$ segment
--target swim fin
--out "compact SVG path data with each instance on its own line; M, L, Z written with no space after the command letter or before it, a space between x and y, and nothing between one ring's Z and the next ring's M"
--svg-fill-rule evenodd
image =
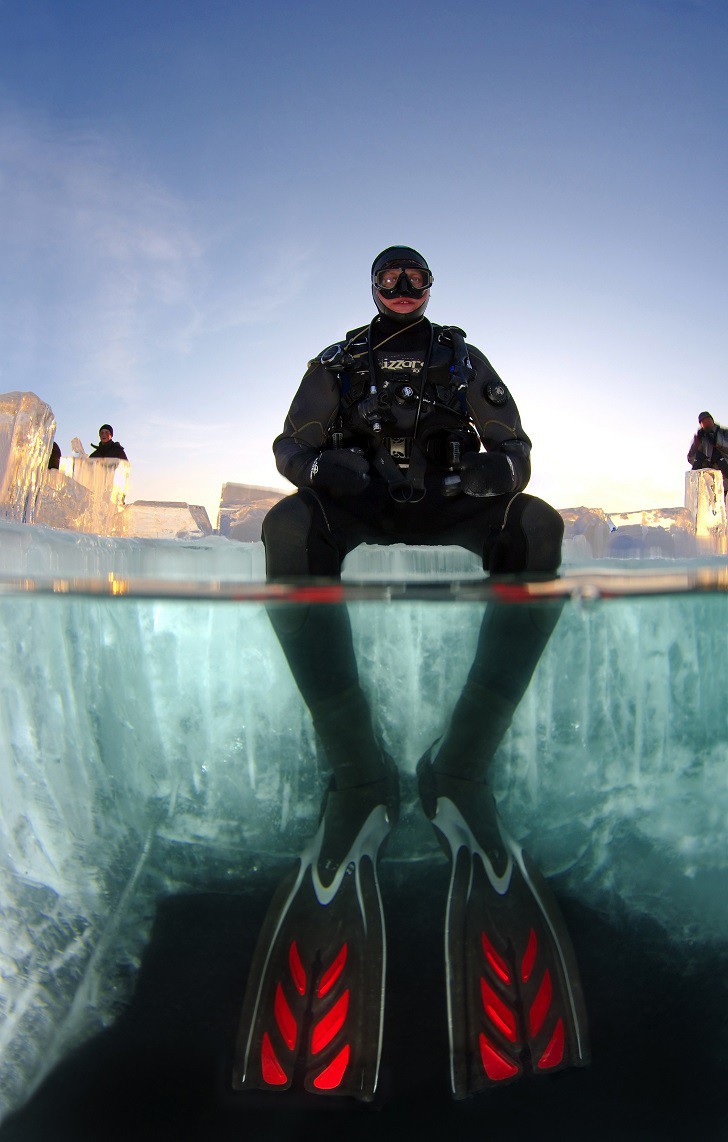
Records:
M565 924L545 879L519 846L500 827L492 794L486 785L438 773L432 768L428 753L418 765L420 798L452 863L445 924L445 955L448 1021L450 1044L450 1083L453 1096L458 1099L519 1078L525 1072L543 1074L589 1062L585 1009L575 957Z
M386 933L377 873L378 851L397 818L398 802L396 768L391 765L388 778L364 786L328 791L318 832L299 858L299 865L279 886L264 922L250 972L240 1024L233 1075L234 1089L280 1091L296 1088L323 1095L346 1095L370 1102L377 1088L382 1042L386 968Z

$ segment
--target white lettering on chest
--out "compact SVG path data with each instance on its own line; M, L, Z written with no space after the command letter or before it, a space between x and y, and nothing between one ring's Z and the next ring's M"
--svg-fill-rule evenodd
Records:
M422 370L423 364L423 360L412 358L395 358L385 357L380 359L379 365L382 370L387 371L405 371L410 372L416 375Z

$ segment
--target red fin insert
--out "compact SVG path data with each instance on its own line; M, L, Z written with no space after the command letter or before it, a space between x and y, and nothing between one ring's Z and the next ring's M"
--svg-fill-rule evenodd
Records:
M484 1010L491 1022L510 1042L515 1043L517 1039L517 1032L516 1019L514 1013L489 985L485 979L481 977L481 994Z
M319 998L323 997L330 991L334 984L341 974L345 965L348 953L348 946L345 942L330 966L324 972L321 977L317 990L317 994Z
M479 1039L481 1058L486 1075L493 1082L503 1081L513 1077L519 1073L519 1067L495 1048L482 1032Z
M563 1061L565 1045L565 1031L563 1021L559 1018L550 1041L538 1062L537 1066L539 1070L545 1070L553 1068L557 1066Z
M298 1028L297 1022L285 997L281 984L278 982L274 1003L274 1015L281 1034L289 1050L293 1050L295 1046Z
M495 973L502 982L508 985L512 983L511 973L507 964L503 958L498 953L484 932L481 932L481 939L483 951L490 966Z
M524 983L528 981L535 963L538 948L536 935L533 927L530 932L529 938L526 950L523 957L521 967L521 976Z
M341 1084L347 1067L349 1062L350 1052L350 1048L347 1043L329 1065L314 1079L313 1084L316 1089L323 1090L333 1090Z
M284 1085L288 1082L288 1078L279 1061L273 1048L269 1035L266 1031L263 1036L261 1048L261 1071L263 1079L268 1085L279 1086Z
M538 990L538 991L529 1011L528 1019L530 1036L535 1036L542 1026L550 1007L552 996L552 986L550 974L547 969Z
M289 951L289 966L294 984L296 988L301 996L305 994L307 985L306 972L303 965L295 940L291 944Z
M312 1031L311 1046L313 1054L318 1054L338 1033L344 1025L348 1011L349 997L349 990L347 989L325 1015L317 1022Z

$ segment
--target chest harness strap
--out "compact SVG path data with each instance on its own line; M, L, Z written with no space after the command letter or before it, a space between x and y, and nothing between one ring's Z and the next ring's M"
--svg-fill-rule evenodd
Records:
M423 499L426 493L425 480L427 465L427 457L419 443L417 437L428 372L434 340L434 327L430 325L429 341L421 373L416 414L408 466L404 472L395 461L387 447L380 441L373 456L373 463L387 483L390 496L397 503L416 503ZM371 342L371 326L368 338L368 352L370 383L370 393L375 397L378 389Z
M359 411L368 424L377 445L371 461L387 484L390 497L398 503L418 503L426 494L425 479L428 463L427 455L418 437L421 414L435 334L434 328L430 323L430 337L420 377L416 417L412 435L408 469L402 470L382 440L382 425L378 419L379 393L376 369L374 364L371 328L355 330L344 344L331 346L320 358L320 362L337 374L342 400L346 397L350 388L349 369L367 352L369 380L368 394L358 403ZM449 370L464 420L469 420L466 398L468 385L474 373L462 330L452 326L440 330L438 340L443 344L451 343L453 353L453 360ZM335 448L342 435L335 431L332 435Z

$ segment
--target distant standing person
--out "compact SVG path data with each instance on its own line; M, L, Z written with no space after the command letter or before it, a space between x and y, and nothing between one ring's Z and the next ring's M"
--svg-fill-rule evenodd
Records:
M100 442L89 455L89 459L104 458L112 458L129 460L122 445L113 440L113 427L109 424L105 424L100 427L99 432Z
M728 429L717 425L709 412L703 410L698 417L700 427L693 439L687 458L693 470L706 468L720 471L723 477L724 489L724 495L728 493Z

